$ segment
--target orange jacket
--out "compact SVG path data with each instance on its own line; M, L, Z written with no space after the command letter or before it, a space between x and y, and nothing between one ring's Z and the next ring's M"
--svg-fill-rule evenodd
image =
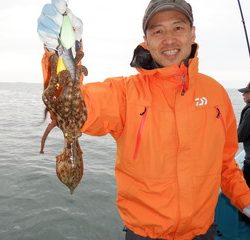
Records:
M139 74L127 77L110 78L103 82L93 83L82 85L82 91L88 111L88 119L81 130L87 134L98 136L110 133L117 142L117 151L115 171L117 184L117 204L120 215L125 225L139 235L165 239L190 240L195 236L206 232L214 220L214 214L220 187L236 206L241 209L250 204L250 191L242 177L242 173L236 165L234 158L237 148L236 122L230 100L225 90L221 85L211 78L198 72L198 58L196 57L190 60L188 70L184 65L150 70L139 69ZM182 90L186 90L185 95L180 94Z

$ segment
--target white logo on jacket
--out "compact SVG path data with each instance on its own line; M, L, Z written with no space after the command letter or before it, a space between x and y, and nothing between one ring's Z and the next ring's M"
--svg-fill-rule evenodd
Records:
M208 104L208 101L206 97L201 97L199 98L195 98L196 106L203 106Z

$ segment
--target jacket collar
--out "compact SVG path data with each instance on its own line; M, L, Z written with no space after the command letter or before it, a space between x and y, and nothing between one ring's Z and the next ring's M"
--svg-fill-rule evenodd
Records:
M133 59L130 64L131 66L136 68L141 74L146 75L152 76L158 79L165 79L171 77L175 77L173 78L179 77L180 81L176 84L181 85L181 92L183 96L188 88L189 84L193 84L189 80L192 76L198 72L198 61L197 52L198 46L196 43L192 45L192 50L189 58L183 61L180 66L176 65L172 65L167 67L162 67L155 63L150 53L144 46L144 44L140 44L134 51Z

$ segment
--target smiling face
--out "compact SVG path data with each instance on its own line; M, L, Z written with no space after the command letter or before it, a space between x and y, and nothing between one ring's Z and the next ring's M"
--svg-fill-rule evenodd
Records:
M195 38L195 28L191 26L189 21L187 17L183 14L177 11L171 10L166 10L168 11L163 11L156 14L149 21L144 39L145 43L153 58L157 63L164 67L169 66L175 64L179 65L184 59L188 58L191 52L191 47L194 42Z

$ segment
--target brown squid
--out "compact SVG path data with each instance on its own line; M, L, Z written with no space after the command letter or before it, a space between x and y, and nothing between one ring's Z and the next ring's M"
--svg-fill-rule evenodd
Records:
M81 135L80 129L86 120L87 116L87 111L80 89L80 82L81 74L87 75L87 69L83 66L79 64L83 56L83 51L79 47L76 52L76 57L72 59L74 66L74 73L73 77L69 70L63 70L57 74L57 65L59 57L57 53L56 53L50 57L51 77L47 86L43 93L42 98L47 110L50 112L52 121L45 130L41 142L41 154L43 152L45 141L51 129L57 126L62 130L64 138L64 147L63 152L56 157L56 172L60 181L67 186L72 194L74 190L78 185L82 178L84 170L82 152L79 142L79 138Z

